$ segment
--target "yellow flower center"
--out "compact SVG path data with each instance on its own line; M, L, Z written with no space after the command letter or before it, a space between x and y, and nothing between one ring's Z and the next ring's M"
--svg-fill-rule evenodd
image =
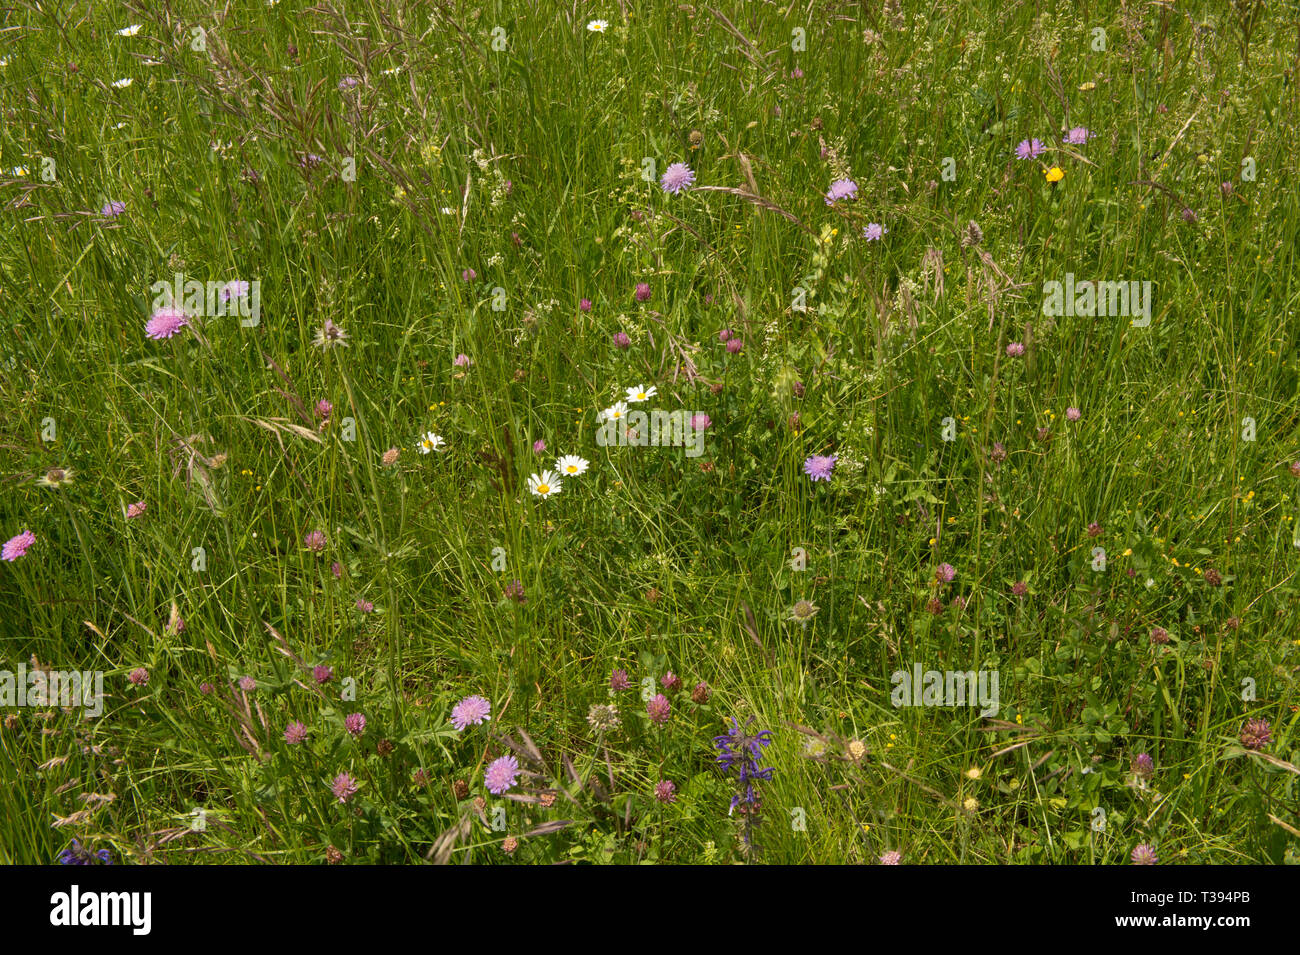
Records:
M550 486L544 483L540 483L537 488L537 492L541 495L547 495L550 491Z

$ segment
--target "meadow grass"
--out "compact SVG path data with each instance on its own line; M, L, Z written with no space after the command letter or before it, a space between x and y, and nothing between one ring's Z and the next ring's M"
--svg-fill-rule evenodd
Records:
M1165 863L1296 862L1300 848L1296 675L1300 662L1300 346L1296 164L1300 7L1295 3L729 3L542 4L449 2L40 4L20 0L2 15L0 539L34 533L30 551L0 566L0 665L104 672L104 714L57 706L6 707L0 743L0 862L50 863L73 838L122 862L873 862L893 850L907 863L1125 863L1145 844ZM659 391L641 407L708 415L704 449L598 445L599 413L640 383ZM258 323L198 314L171 339L146 337L158 282L258 282ZM999 672L999 709L893 706L891 675L921 669ZM1150 324L1115 315L1044 315L1043 287L1067 277L1152 283ZM735 719L772 733L751 830L712 742ZM543 499L527 483L566 453L591 465ZM505 795L485 791L484 768L509 753L525 772ZM450 709L471 694L491 701L491 719L457 732ZM695 182L673 195L658 180L681 161ZM829 482L804 473L810 455L836 456ZM649 687L672 701L665 724L646 715ZM613 702L622 725L601 731L590 707ZM1242 736L1248 719L1269 722L1268 743ZM828 204L827 189L845 178L857 195ZM337 799L330 782L344 772L359 790ZM1043 154L1020 160L1017 145L1036 138ZM318 346L328 319L347 338ZM421 455L428 431L446 446Z

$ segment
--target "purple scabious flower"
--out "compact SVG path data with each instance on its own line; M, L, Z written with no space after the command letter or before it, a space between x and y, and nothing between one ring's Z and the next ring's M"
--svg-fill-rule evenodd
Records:
M831 205L842 199L856 198L858 189L857 184L851 179L842 179L833 182L825 197L826 205Z
M126 206L124 202L118 201L110 201L101 208L101 215L110 218L115 218L125 212Z
M1138 865L1153 865L1157 864L1158 860L1156 853L1153 847L1148 844L1140 844L1133 849L1130 857L1133 864Z
M884 853L878 858L881 865L899 865L901 862L901 853L896 850L891 850Z
M86 866L98 864L113 865L109 849L103 849L93 852L86 847L78 839L73 839L69 847L63 850L57 858L57 862L62 865L71 865Z
M189 326L189 318L181 309L164 307L159 309L152 314L145 327L146 336L151 339L158 340L169 338L175 335L184 327Z
M1075 145L1085 144L1088 140L1096 135L1085 127L1073 127L1063 136L1063 141L1068 144Z
M867 241L876 241L882 239L883 235L887 234L889 230L879 223L870 223L864 228L863 235Z
M820 481L829 482L837 459L836 455L825 456L819 455L814 455L807 458L803 465L803 471L813 482Z
M452 708L451 719L452 723L456 730L462 731L470 725L480 725L490 717L490 702L485 698L479 695L472 695L461 700Z
M652 721L656 723L663 724L667 722L671 714L671 704L667 697L660 693L647 702L646 711Z
M510 754L495 759L487 768L484 777L484 784L488 791L495 795L502 795L516 784L519 768L516 758Z
M956 577L956 569L951 565L947 563L942 563L936 570L935 576L937 581L941 583L951 583Z
M306 740L307 736L307 729L305 725L299 721L294 721L288 724L284 732L283 737L286 743L292 745L300 744Z
M1044 150L1044 146L1042 142L1036 138L1024 140L1018 144L1015 151L1017 158L1024 160L1037 158Z
M630 689L632 685L630 680L626 671L622 669L616 669L612 671L610 678L610 689L614 691L622 691Z
M354 797L358 791L357 781L347 773L341 773L331 782L331 790L340 803L346 803Z
M345 719L345 728L347 732L355 738L359 738L364 733L367 722L365 716L357 711L348 715Z
M661 188L666 193L675 195L691 187L695 180L694 173L687 164L679 162L670 165L665 171L660 181Z
M0 549L0 559L8 562L12 562L25 555L30 548L36 541L36 536L29 530L25 530L6 541Z

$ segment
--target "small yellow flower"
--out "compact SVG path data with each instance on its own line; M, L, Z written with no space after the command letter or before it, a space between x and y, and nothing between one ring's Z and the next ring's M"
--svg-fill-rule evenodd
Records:
M1047 182L1052 183L1058 182L1064 178L1064 172L1060 167L1054 166L1045 172Z

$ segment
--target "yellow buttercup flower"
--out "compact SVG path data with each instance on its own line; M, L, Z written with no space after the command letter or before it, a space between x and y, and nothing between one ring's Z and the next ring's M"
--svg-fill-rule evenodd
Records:
M1054 166L1045 172L1047 182L1052 183L1058 182L1064 178L1064 172L1060 167Z

